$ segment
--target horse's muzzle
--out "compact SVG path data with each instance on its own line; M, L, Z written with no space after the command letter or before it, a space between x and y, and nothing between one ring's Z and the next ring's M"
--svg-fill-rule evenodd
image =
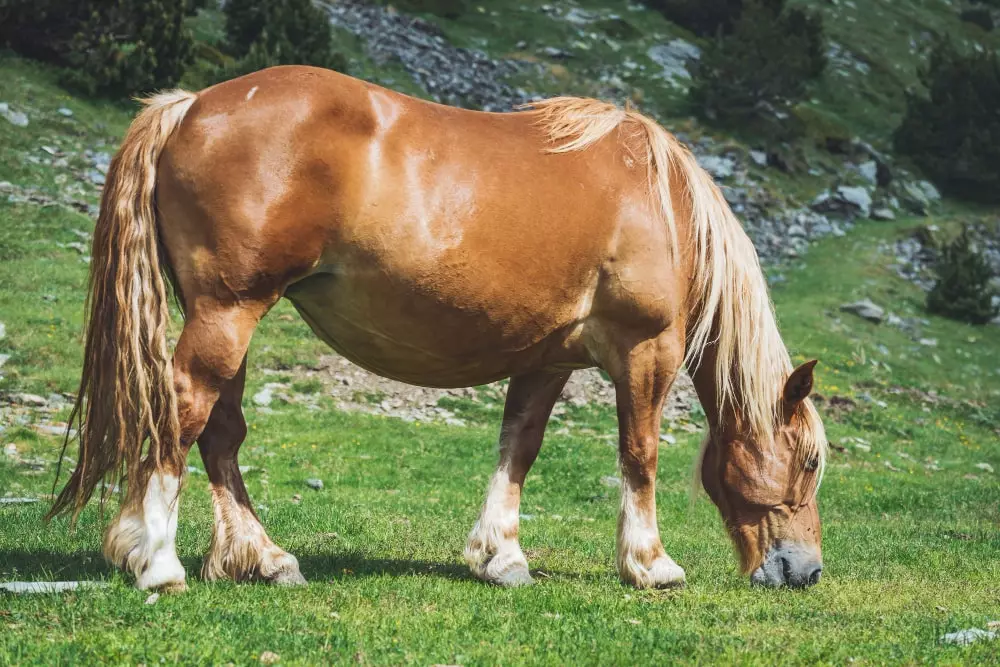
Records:
M819 582L822 571L822 561L815 549L810 546L797 542L785 543L780 542L770 549L763 563L751 576L751 584L769 587L781 587L802 588L814 585Z

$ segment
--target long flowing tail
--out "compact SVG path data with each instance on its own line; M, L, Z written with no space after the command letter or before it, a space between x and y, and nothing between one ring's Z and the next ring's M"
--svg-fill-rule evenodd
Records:
M77 466L47 515L49 519L72 508L74 521L103 479L106 483L100 494L102 505L117 482L128 481L127 501L145 488L146 477L168 463L180 470L179 425L166 333L169 317L167 289L161 268L156 222L155 192L157 163L165 144L196 99L196 94L178 90L159 94L143 101L146 107L135 119L110 167L94 234L87 306L89 313L82 378L60 460L60 467L74 426L78 432L79 452Z

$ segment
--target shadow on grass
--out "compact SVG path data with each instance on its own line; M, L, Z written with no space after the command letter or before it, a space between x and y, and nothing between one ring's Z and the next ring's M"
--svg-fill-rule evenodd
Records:
M298 556L301 572L307 581L323 581L333 579L347 579L374 576L432 576L446 579L471 581L475 579L467 567L454 563L401 559L381 559L358 553L340 553L336 554L310 554Z
M110 578L114 570L98 551L70 552L11 550L0 550L0 580L41 580L50 581L89 580Z

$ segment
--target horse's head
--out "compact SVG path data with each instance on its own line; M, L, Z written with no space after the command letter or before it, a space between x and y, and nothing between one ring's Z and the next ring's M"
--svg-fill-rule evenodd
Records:
M752 582L768 586L804 587L818 583L822 571L820 523L816 495L824 461L825 437L822 424L808 397L813 385L813 371L816 361L801 365L789 376L781 393L778 424L772 442L762 443L741 429L737 420L707 437L701 467L701 478L704 488L717 506L739 553L744 572L751 574Z

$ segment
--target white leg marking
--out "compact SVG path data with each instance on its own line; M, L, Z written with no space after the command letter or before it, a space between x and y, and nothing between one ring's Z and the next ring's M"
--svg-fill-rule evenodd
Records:
M202 568L202 577L207 580L230 579L238 581L260 579L283 585L294 585L306 583L299 570L297 559L280 548L271 541L256 516L239 502L227 487L213 485L211 488L215 519L212 542Z
M156 473L151 476L147 486L141 508L124 508L109 529L104 541L104 554L109 561L133 573L136 578L136 586L141 589L185 589L185 571L177 556L175 543L177 527L179 479L175 476Z
M622 580L639 588L666 587L681 585L685 582L685 572L663 550L659 537L655 514L643 509L638 506L636 495L626 479L622 486L622 495L617 540L617 565Z
M519 525L519 489L510 481L507 464L501 464L492 477L485 502L479 518L470 533L464 555L471 570L479 579L506 586L518 586L533 583L529 573L527 561L518 543L517 536Z

